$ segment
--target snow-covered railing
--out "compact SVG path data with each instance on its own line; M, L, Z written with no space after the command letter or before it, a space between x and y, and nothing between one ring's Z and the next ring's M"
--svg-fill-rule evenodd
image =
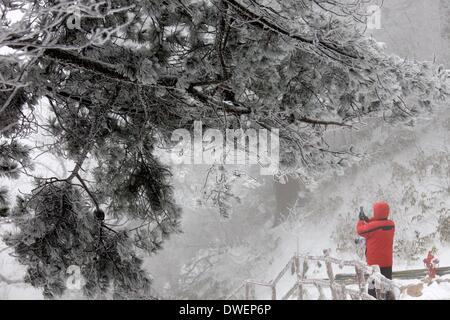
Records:
M272 301L278 299L285 300L291 299L295 295L298 300L304 300L305 286L315 286L319 293L319 299L325 299L324 289L329 288L331 292L331 298L334 300L344 300L349 297L354 300L376 300L366 292L366 284L376 289L377 297L385 297L387 293L392 291L396 285L393 282L382 275L378 266L368 266L363 262L354 260L350 261L337 259L330 256L330 250L325 250L323 256L300 255L294 255L273 280L269 282L264 282L252 280L245 280L227 299L232 299L238 297L239 293L244 289L244 299L251 300L255 298L254 290L257 286L270 288ZM338 265L341 269L345 266L350 266L355 268L355 276L358 289L351 289L346 285L336 281L333 269L333 265ZM328 279L307 279L306 274L308 267L308 263L313 261L325 263ZM289 271L295 276L294 284L291 287L284 295L280 296L277 291L277 285ZM368 275L367 281L366 274Z

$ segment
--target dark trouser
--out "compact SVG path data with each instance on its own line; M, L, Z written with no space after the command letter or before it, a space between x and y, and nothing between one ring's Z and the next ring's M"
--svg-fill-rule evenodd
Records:
M392 267L381 267L380 270L381 274L388 279L392 280ZM374 289L369 289L367 293L375 298L377 298L376 293L375 287Z

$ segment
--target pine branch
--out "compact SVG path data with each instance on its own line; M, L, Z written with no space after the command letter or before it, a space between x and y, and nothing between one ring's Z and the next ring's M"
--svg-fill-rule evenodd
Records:
M332 125L348 127L352 127L351 125L344 123L335 121L331 121L318 119L314 119L306 117L302 117L298 119L298 121L311 124L318 125Z
M0 205L6 205L7 203L7 196L8 190L4 187L0 187Z
M86 106L90 106L94 103L91 100L81 96L71 94L71 93L63 91L56 91L53 87L49 86L47 86L46 89L48 92L56 95L61 97L70 99L80 103Z
M133 80L123 75L116 70L112 65L75 54L65 50L57 49L48 49L44 51L44 56L55 59L61 62L79 67L102 74L108 77L122 81L131 82L136 83Z
M251 109L247 107L233 104L223 103L218 102L220 101L215 101L211 98L208 96L197 90L191 84L186 91L203 103L207 104L210 103L214 104L225 111L225 112L232 113L238 115L249 114L251 113Z
M284 28L270 21L266 18L253 12L245 7L236 0L223 0L234 8L236 12L245 18L248 19L248 23L263 29L268 29L272 31L289 37L296 40L310 45L314 45L317 40L310 39L298 34L292 34ZM337 47L337 45L333 43L326 42L318 38L317 43L321 45L327 49L342 56L353 59L357 59L361 57L359 57Z

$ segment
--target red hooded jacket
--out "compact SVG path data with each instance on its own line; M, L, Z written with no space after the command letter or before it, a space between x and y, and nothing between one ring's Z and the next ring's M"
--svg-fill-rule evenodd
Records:
M388 219L390 209L388 204L384 202L378 202L373 205L373 209L374 217L367 222L360 220L357 224L356 229L358 234L366 239L366 259L368 265L378 265L381 267L392 267L393 263L393 242L395 229L395 225L393 221Z

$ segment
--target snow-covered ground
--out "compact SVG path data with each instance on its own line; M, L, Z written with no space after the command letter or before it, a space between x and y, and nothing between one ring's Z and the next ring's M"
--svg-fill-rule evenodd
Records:
M405 290L401 295L399 299L404 300L450 300L450 275L446 275L441 277L437 277L436 280L429 284L425 284L422 282L415 280L397 280L396 282L403 286L410 285L415 285L419 290L413 290L409 293ZM449 280L441 283L440 280Z

